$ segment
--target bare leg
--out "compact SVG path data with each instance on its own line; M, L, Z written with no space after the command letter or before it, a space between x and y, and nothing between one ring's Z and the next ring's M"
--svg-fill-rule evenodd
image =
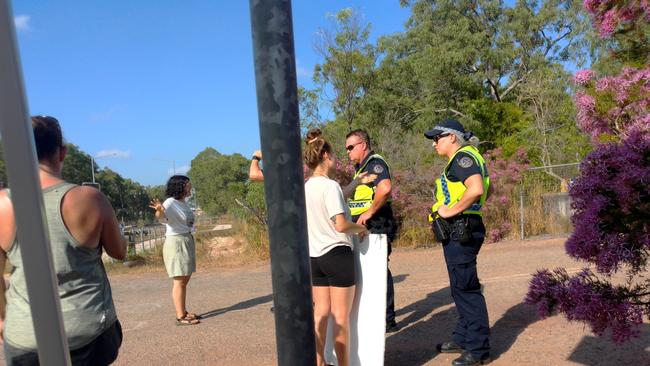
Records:
M178 276L173 278L173 282L172 297L176 313L176 318L180 319L184 317L186 310L186 288L188 283L190 279L190 276Z
M349 366L350 325L349 318L354 298L356 286L348 287L330 287L332 313L335 321L335 325L333 330L334 340L334 346L336 353L339 366Z
M314 316L316 339L317 362L317 366L324 366L325 364L324 351L327 331L327 327L330 310L330 287L320 286L312 286L312 290L314 305Z

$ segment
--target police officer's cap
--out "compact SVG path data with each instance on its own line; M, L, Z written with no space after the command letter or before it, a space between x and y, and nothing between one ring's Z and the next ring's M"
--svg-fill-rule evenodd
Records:
M453 133L455 132L462 136L467 132L460 122L456 120L452 119L446 119L441 122L432 129L424 133L425 137L429 139L433 139L437 136L443 133Z

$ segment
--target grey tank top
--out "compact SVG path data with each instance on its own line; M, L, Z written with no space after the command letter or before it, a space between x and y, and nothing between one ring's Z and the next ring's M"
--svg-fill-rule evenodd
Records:
M62 199L69 190L76 186L72 184L62 183L42 190L56 278L64 323L70 349L73 350L87 345L117 320L110 286L101 257L102 251L101 246L95 249L83 247L70 233L65 226L61 212ZM7 305L4 331L5 341L15 347L32 351L37 348L28 297L20 246L20 241L17 237L6 255L14 268L11 273L9 288L7 292Z

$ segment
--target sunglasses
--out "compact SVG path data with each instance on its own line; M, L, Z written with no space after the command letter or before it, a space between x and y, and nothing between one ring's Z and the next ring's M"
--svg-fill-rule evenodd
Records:
M364 141L359 141L361 142L357 142L357 143L346 146L346 150L349 152L353 150L357 144L358 145L360 144Z
M440 139L450 135L449 133L442 133L444 134L440 134L434 137L433 140L434 143L438 143L438 142Z

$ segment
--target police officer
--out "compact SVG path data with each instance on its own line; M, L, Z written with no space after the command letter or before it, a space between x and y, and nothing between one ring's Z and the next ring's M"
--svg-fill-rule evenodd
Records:
M397 228L390 202L391 191L392 187L389 167L384 158L372 151L368 133L363 130L354 130L346 135L346 150L350 159L355 165L355 178L366 172L377 176L374 182L366 184L359 184L352 193L352 197L348 201L353 221L366 226L371 234L387 234L388 250L388 256L391 252L391 242L395 237ZM386 321L386 332L393 332L398 330L395 319L393 278L389 268L387 274L387 298Z
M478 139L457 121L452 119L446 119L424 135L433 141L437 154L449 158L448 163L436 183L436 202L432 208L432 219L445 221L440 223L445 229L441 239L450 282L451 292L459 315L458 322L452 336L452 340L438 345L438 350L443 353L461 353L461 356L451 363L455 366L462 366L483 364L490 361L489 322L485 299L482 293L477 273L477 256L484 240L485 230L481 216L481 209L484 205L490 190L490 181L485 161L476 147Z

